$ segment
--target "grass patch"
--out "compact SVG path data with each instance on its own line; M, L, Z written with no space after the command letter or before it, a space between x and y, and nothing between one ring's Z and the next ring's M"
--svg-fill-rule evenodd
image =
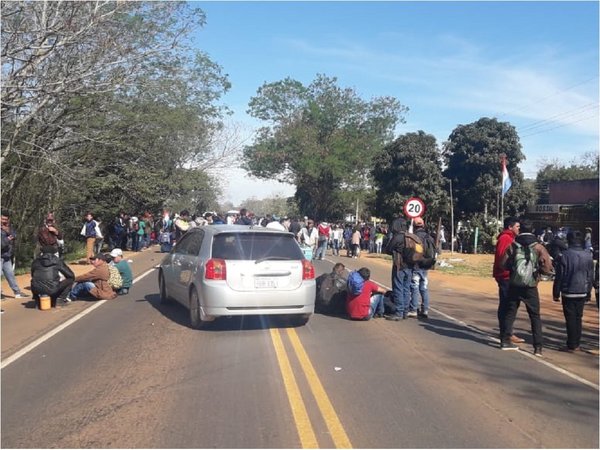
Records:
M494 255L484 254L461 254L457 253L453 255L447 252L437 258L437 263L434 270L451 275L462 276L473 276L485 278L490 278L492 275L492 268ZM391 262L391 256L383 254L376 255L369 253L368 258L375 258ZM443 266L439 264L443 262L451 266Z

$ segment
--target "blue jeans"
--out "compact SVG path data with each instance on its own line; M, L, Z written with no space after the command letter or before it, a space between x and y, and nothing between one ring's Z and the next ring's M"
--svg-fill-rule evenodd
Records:
M418 268L419 269L413 269L411 285L411 298L410 311L417 311L419 306L418 297L418 293L420 293L422 301L421 308L423 312L427 312L429 308L429 300L427 270Z
M376 313L382 315L384 314L384 294L373 294L370 299L370 303L369 314L365 320L371 319Z
M70 298L74 299L78 298L91 297L90 290L95 287L94 282L77 282L73 287L69 296Z
M397 270L395 266L392 267L392 287L395 309L395 315L402 316L408 312L410 297L410 286L412 275L412 269L408 268Z
M339 240L337 239L333 239L332 243L332 251L334 256L339 256Z
M314 254L314 259L323 259L323 256L324 258L327 247L327 240L321 240L323 241L318 241L318 246L315 255Z
M6 260L2 259L2 275L6 278L8 283L14 294L22 294L22 293L18 285L15 277L11 260Z

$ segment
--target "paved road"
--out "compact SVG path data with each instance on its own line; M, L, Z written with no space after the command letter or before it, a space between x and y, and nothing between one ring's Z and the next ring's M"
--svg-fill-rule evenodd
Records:
M188 326L186 310L176 305L160 306L155 273L138 280L131 294L104 304L2 369L2 447L29 447L178 448L280 448L315 447L406 448L492 447L514 448L533 447L598 448L598 390L522 352L500 352L492 339L493 331L484 329L486 312L467 314L479 325L464 327L451 318L461 312L462 296L448 292L444 301L453 308L447 309L437 293L438 305L428 321L408 320L397 323L381 320L358 322L316 314L306 327L293 328L283 319L247 318L220 321L207 330L197 331ZM373 267L374 279L386 285L389 275L384 268ZM153 265L155 256L148 253L135 260L139 267ZM317 262L318 272L330 270L331 262ZM593 373L595 361L587 364Z

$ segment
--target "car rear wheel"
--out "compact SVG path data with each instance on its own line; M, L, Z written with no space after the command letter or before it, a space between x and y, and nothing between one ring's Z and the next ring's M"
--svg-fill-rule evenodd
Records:
M295 316L291 316L291 322L293 326L303 326L307 324L309 320L310 316L311 315L293 315Z
M166 304L171 303L171 300L167 292L166 285L164 277L164 274L161 273L159 276L159 283L160 299L160 303L162 304Z
M190 293L189 307L190 323L193 329L201 329L206 323L202 318L200 304L200 300L197 292L195 288L193 288Z

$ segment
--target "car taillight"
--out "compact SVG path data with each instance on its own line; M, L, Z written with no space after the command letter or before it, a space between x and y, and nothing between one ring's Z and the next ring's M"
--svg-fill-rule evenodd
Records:
M227 275L226 266L225 260L219 259L211 259L206 262L205 268L205 279L210 280L226 280Z
M314 267L311 262L305 259L302 260L303 268L303 280L312 279L316 278L315 277L315 272Z

